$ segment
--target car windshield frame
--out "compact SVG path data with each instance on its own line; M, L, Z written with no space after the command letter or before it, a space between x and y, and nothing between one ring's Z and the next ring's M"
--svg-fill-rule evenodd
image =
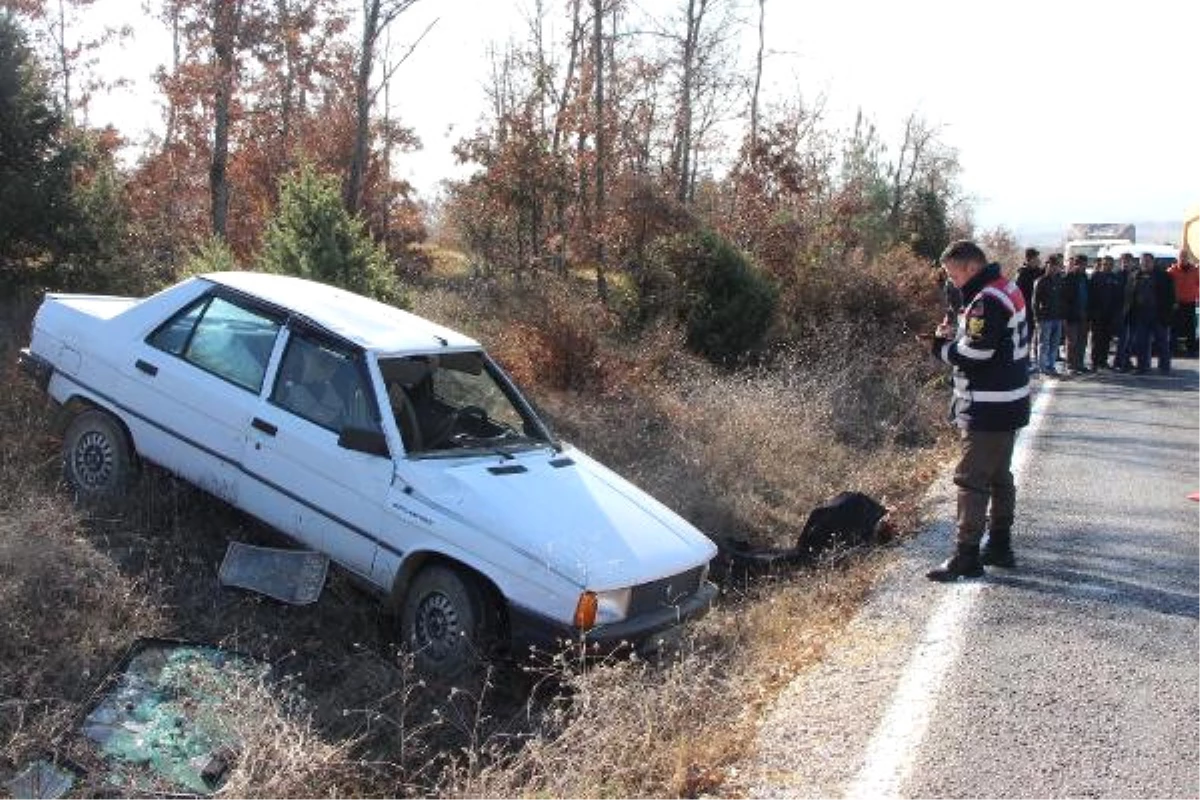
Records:
M390 415L404 447L405 457L412 459L432 459L495 454L508 458L517 453L549 448L559 450L560 446L548 425L507 374L481 349L378 355L375 360L383 383L382 410Z

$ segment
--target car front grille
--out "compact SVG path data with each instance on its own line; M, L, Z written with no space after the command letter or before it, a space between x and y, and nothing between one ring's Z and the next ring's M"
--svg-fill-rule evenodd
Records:
M704 573L704 566L702 565L688 571L634 587L631 596L628 615L632 617L656 611L665 607L677 606L700 588L700 583Z

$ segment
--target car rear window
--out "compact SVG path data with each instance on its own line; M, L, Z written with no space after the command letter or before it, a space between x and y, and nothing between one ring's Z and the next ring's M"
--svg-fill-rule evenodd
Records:
M188 306L153 332L147 340L150 345L179 357L208 372L255 393L260 391L281 321L268 313L240 305L221 296L207 296Z

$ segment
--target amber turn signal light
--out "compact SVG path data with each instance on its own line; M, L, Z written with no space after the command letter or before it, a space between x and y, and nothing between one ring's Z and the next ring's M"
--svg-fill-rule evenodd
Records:
M587 591L580 595L574 615L574 624L579 629L585 631L594 627L596 621L598 608L598 599L595 592Z

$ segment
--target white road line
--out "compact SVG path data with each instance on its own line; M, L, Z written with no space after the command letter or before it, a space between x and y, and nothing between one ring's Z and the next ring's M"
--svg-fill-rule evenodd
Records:
M916 752L924 737L944 677L958 656L969 615L985 583L973 581L950 586L934 610L898 685L889 708L866 749L863 766L845 795L852 798L897 798L912 765ZM1034 401L1030 423L1018 438L1012 460L1012 469L1015 481L1020 486L1030 451L1029 443L1036 437L1053 394L1054 382L1044 381Z

